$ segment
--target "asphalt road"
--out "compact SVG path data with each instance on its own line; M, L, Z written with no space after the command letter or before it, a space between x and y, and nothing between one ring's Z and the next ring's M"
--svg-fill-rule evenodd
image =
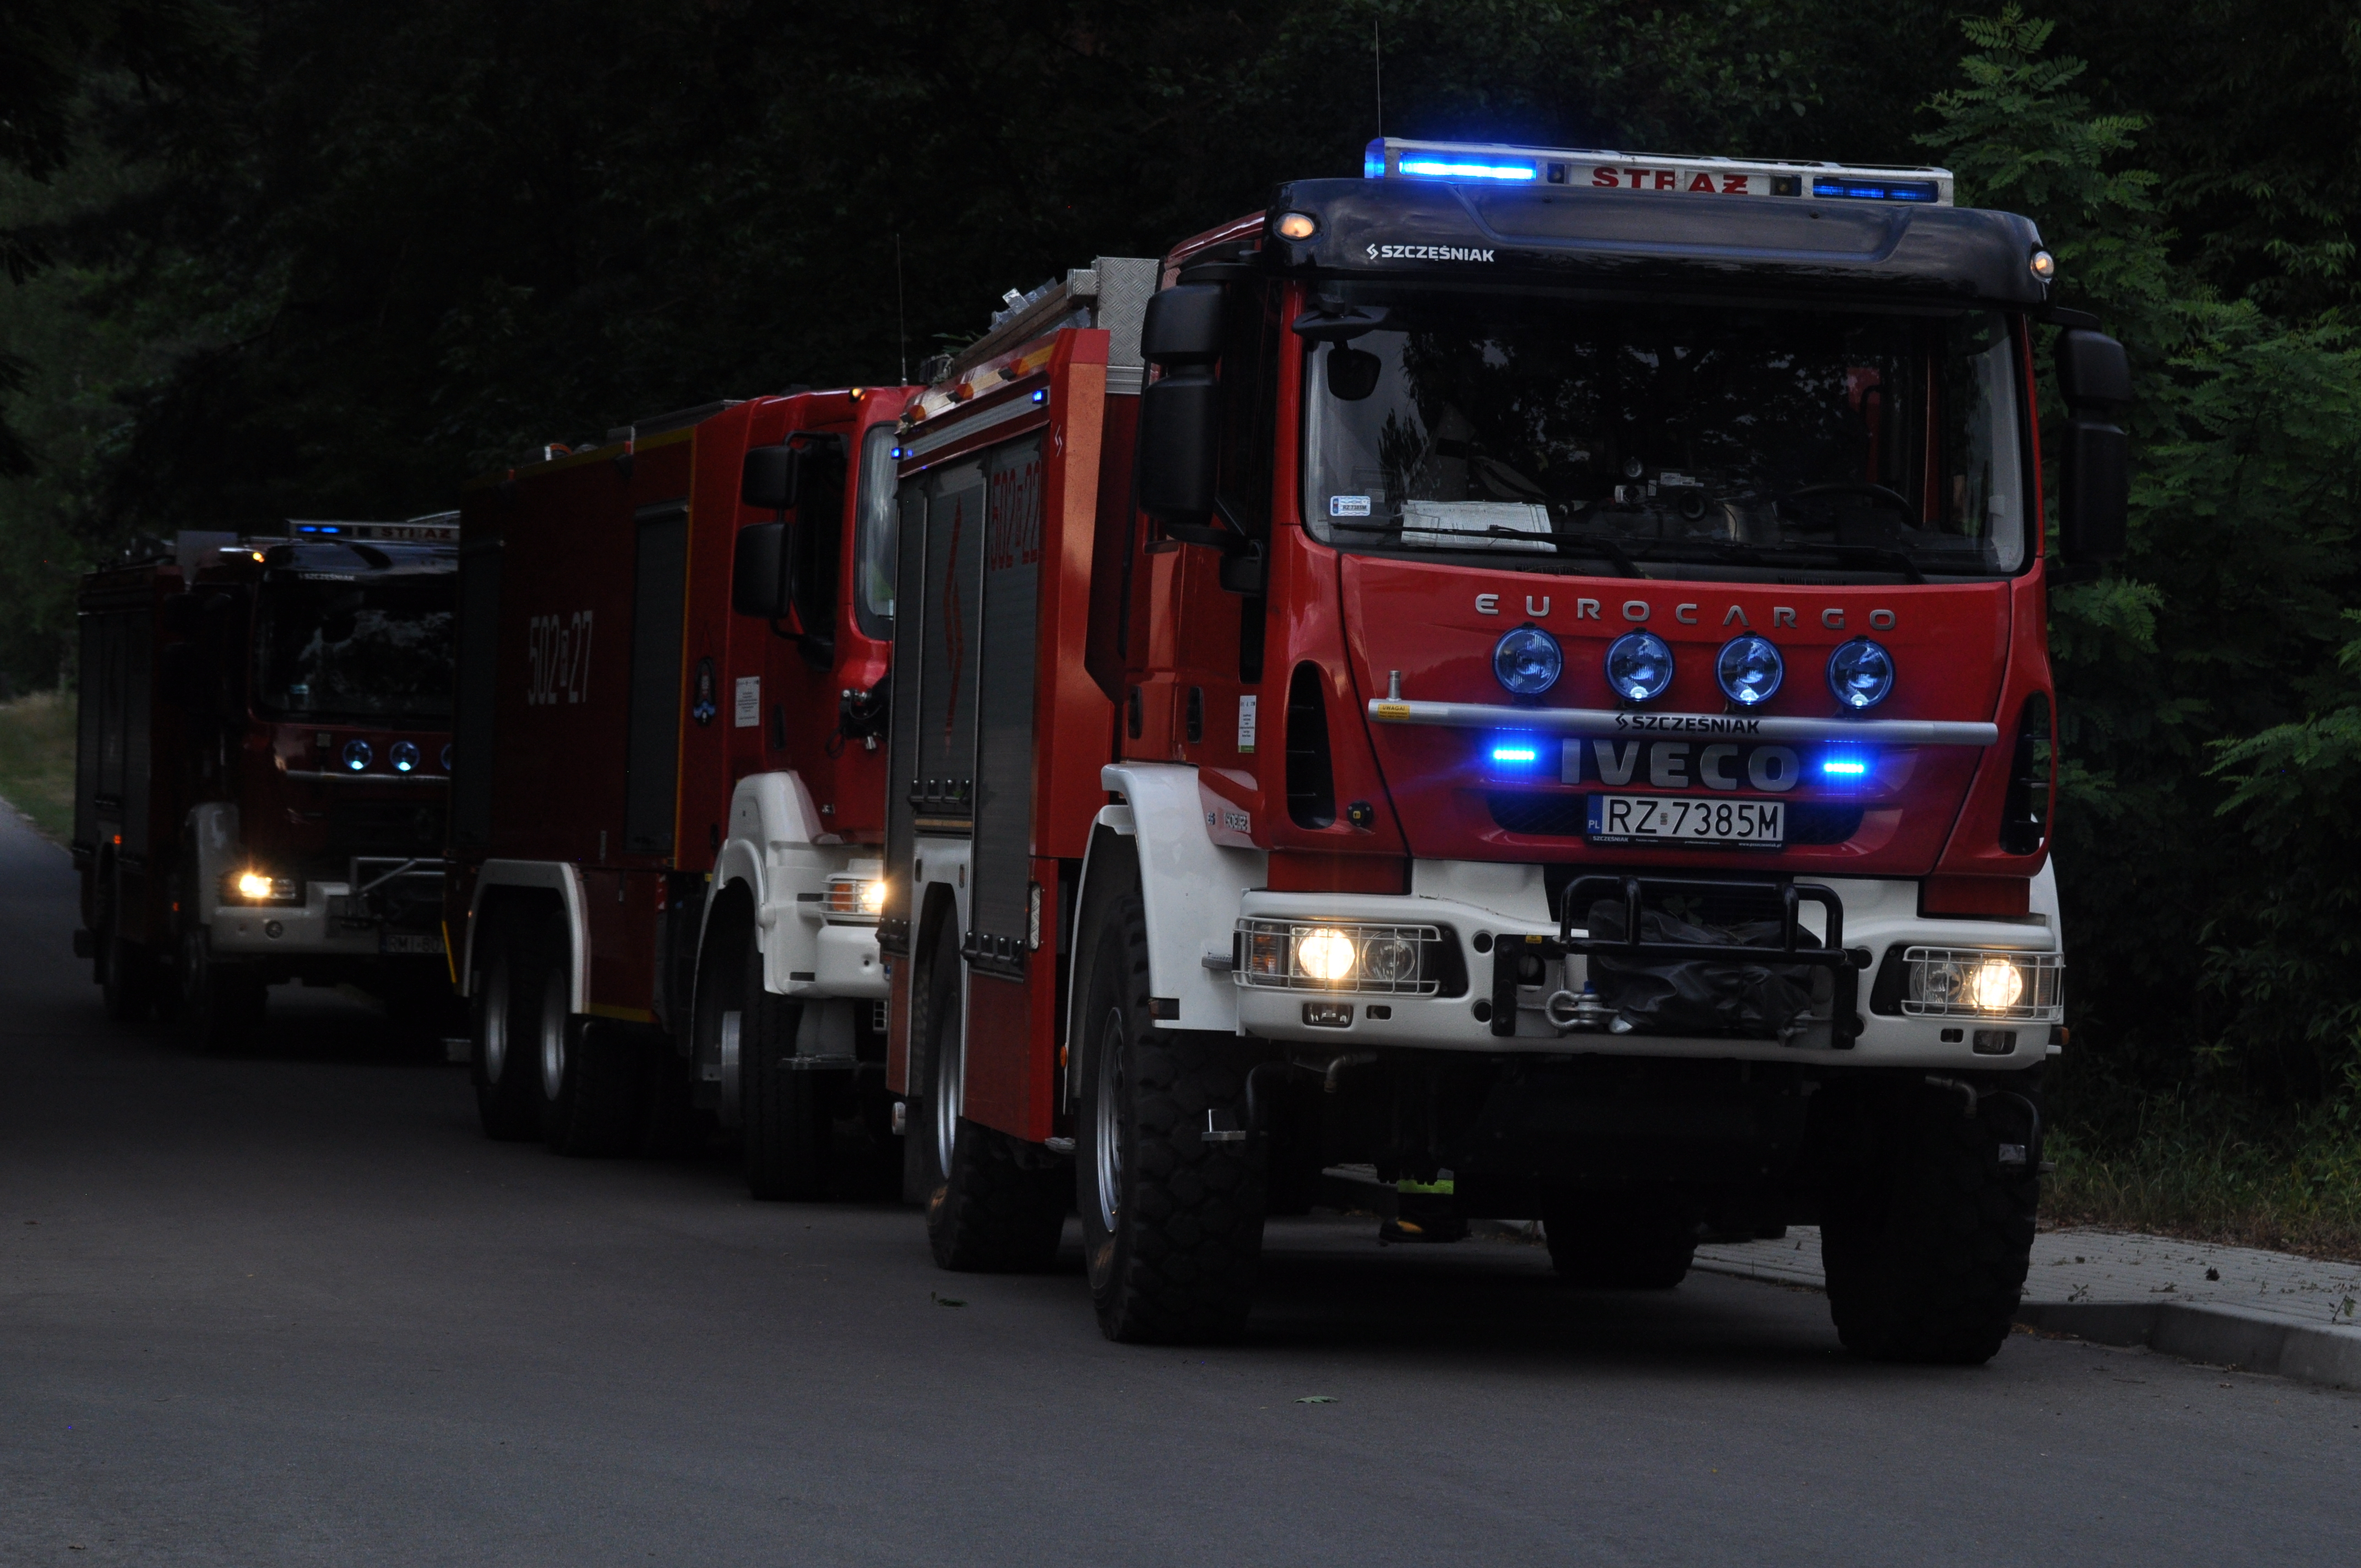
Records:
M1108 1345L1093 1325L1077 1257L1047 1277L953 1277L932 1269L916 1214L891 1207L755 1205L719 1161L577 1163L480 1138L463 1072L403 1055L367 1011L330 993L276 992L269 1036L245 1058L198 1059L157 1029L112 1026L70 948L73 881L64 855L0 817L0 1563L1427 1564L1573 1562L2352 1562L2361 1508L2361 1397L2021 1334L1984 1370L1920 1370L1855 1364L1839 1351L1817 1295L1700 1275L1668 1295L1579 1295L1555 1287L1537 1249L1499 1242L1379 1251L1368 1223L1319 1219L1273 1224L1265 1304L1243 1346L1188 1353Z

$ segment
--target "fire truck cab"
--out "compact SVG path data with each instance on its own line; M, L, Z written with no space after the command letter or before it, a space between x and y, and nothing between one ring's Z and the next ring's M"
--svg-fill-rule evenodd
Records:
M1078 1207L1099 1321L1117 1340L1235 1334L1247 1314L1265 1213L1304 1205L1322 1169L1359 1162L1396 1194L1389 1240L1452 1240L1476 1217L1542 1219L1558 1271L1587 1286L1669 1288L1700 1240L1822 1225L1832 1311L1846 1343L1871 1356L1981 1362L2006 1335L2031 1240L2041 1163L2040 1065L2061 1047L2062 930L2047 852L2056 732L2045 584L2120 549L2128 376L2121 348L2052 300L2056 261L2024 217L1954 206L1949 172L1382 140L1363 176L1281 185L1266 211L1185 242L1158 264L1102 261L962 358L903 420L899 595L884 939L894 971L894 1081L906 1091L937 1259L953 1268L1038 1265ZM2035 400L2036 326L2050 323L2066 408L2050 525ZM1108 285L1147 272L1145 311Z
M172 1014L194 1042L210 1049L235 1043L259 1023L271 982L357 983L385 998L397 1018L438 1034L451 997L439 922L447 789L456 520L447 514L395 522L294 521L280 537L185 532L170 557L102 570L86 578L81 597L82 679L74 852L82 874L84 930L77 935L115 1017Z
M884 773L884 685L894 624L894 432L906 392L853 388L715 403L609 431L606 439L473 482L463 497L452 924L463 987L473 1003L472 1068L485 1132L582 1156L686 1145L716 1125L741 1137L749 1188L760 1198L816 1197L828 1187L840 1120L865 1114L874 1151L894 1150L883 1081L884 978L875 947Z

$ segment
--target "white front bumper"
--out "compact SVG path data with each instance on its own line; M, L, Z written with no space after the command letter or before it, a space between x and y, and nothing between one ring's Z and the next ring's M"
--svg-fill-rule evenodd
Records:
M2049 1051L2048 1024L1998 1022L1977 1025L2015 1030L2016 1047L2005 1056L1976 1054L1972 1028L1963 1019L1878 1015L1868 1009L1876 964L1892 945L1996 948L2037 953L2059 952L2054 907L2020 921L1922 918L1916 914L1916 883L1821 879L1843 901L1843 945L1871 950L1872 969L1860 974L1858 1012L1865 1025L1850 1049L1753 1039L1559 1031L1542 1012L1546 997L1562 986L1579 992L1587 965L1579 955L1548 964L1543 984L1520 988L1515 1034L1499 1036L1476 1004L1490 1003L1492 958L1473 948L1478 932L1496 939L1558 935L1554 921L1517 917L1447 896L1250 893L1241 901L1243 916L1433 925L1451 929L1469 970L1467 991L1451 997L1236 986L1240 1030L1259 1037L1329 1048L1408 1047L1486 1054L1598 1054L1637 1057L1776 1060L1816 1058L1832 1067L2014 1068L2039 1062ZM1307 1024L1306 1002L1354 1003L1349 1025ZM1819 912L1806 905L1804 924L1821 936ZM1369 1017L1373 1003L1389 1015Z

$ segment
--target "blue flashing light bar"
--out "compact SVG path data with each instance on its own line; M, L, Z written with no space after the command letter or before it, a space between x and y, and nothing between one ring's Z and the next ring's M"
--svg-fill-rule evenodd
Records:
M1031 394L1031 401L1036 404L1045 403L1049 395L1047 389L1036 389Z
M1869 764L1865 761L1855 758L1828 758L1821 762L1821 772L1827 775L1841 777L1864 777L1869 773Z
M308 534L318 534L337 535L344 532L343 527L335 525L312 524L298 524L299 532Z
M1816 197L1858 199L1933 203L1939 200L1938 187L1932 181L1868 180L1864 179L1814 177L1812 192Z
M1516 746L1495 746L1490 752L1491 759L1496 764L1528 764L1538 761L1539 752L1535 747L1529 745Z
M1488 163L1426 157L1405 157L1398 164L1400 174L1412 177L1444 180L1479 180L1510 181L1532 181L1538 179L1539 171L1533 165L1514 163Z

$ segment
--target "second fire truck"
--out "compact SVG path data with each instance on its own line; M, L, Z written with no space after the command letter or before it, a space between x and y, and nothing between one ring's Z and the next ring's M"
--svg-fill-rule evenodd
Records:
M907 394L855 388L719 403L643 422L467 487L461 513L454 864L447 918L458 973L473 1007L472 1069L485 1132L583 1156L683 1145L717 1124L741 1136L748 1185L758 1198L814 1197L828 1190L838 1157L894 1172L880 1014L886 985L875 946L883 818L884 685L894 622L895 429Z
M904 419L884 928L894 996L891 1044L938 1261L955 1269L1038 1266L1077 1208L1099 1323L1115 1340L1234 1334L1249 1310L1268 1193L1334 1162L1366 1162L1402 1197L1396 1235L1451 1238L1474 1216L1543 1218L1558 1270L1585 1284L1662 1288L1682 1277L1698 1239L1822 1225L1831 1310L1846 1344L1881 1358L1981 1362L2007 1333L2031 1243L2041 1160L2040 1067L2060 1046L2062 939L2048 850L2055 710L2046 642L2047 582L2114 554L2124 521L2123 351L2052 298L2055 260L2023 217L1954 206L1948 172L1383 140L1359 180L1307 180L1157 262L1101 260L967 353ZM2037 327L2050 323L2066 411L2045 455L2034 407Z

